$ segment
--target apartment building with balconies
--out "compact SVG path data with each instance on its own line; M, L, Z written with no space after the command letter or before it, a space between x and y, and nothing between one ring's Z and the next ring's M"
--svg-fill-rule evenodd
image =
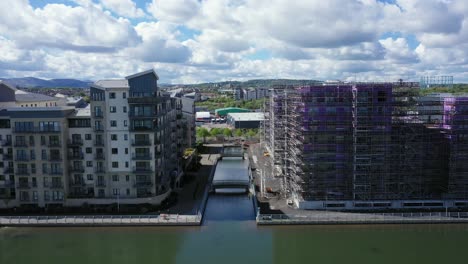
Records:
M182 174L179 163L183 149L183 131L180 118L182 106L181 101L159 91L157 84L158 76L152 69L118 80L99 80L90 87L91 101L87 108L62 107L32 108L10 107L0 112L0 209L16 207L80 206L84 204L110 204L118 202L124 204L159 203L168 196L171 190L179 186Z

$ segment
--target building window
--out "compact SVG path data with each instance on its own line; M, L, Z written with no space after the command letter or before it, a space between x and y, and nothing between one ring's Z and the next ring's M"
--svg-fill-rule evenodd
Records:
M86 166L89 167L93 167L93 161L86 161Z
M115 99L116 97L116 93L115 92L111 92L110 94L109 92L109 98L111 99Z
M113 188L113 195L118 196L116 195L120 195L120 189L115 188L114 190Z
M49 191L44 191L44 199L45 201L49 201L50 199Z
M103 198L105 197L105 190L103 189L98 189L98 197Z
M116 113L116 111L117 107L115 106L110 106L110 112L112 113Z
M128 139L128 135L126 134L124 134L124 140L127 141Z
M117 121L115 120L111 120L110 123L111 128L112 127L116 127L117 125Z
M85 149L85 151L87 154L91 154L92 152L92 148L88 147Z
M91 140L92 139L91 134L85 134L85 140Z
M111 134L111 140L113 141L117 141L117 134Z
M112 181L117 182L119 181L119 179L118 175L112 175Z
M112 154L118 154L118 148L112 148Z
M123 99L126 99L127 95L126 97L126 92L123 92L122 97L123 95Z
M123 106L123 113L127 113L127 107L125 106Z
M112 168L118 168L119 166L118 162L112 162Z
M128 168L129 166L129 162L125 162L125 167Z
M125 148L125 154L128 154L129 153L128 148Z
M124 120L124 127L127 127L128 125L128 124L127 120Z
M92 179L93 181L93 174L87 174L87 180L91 181Z

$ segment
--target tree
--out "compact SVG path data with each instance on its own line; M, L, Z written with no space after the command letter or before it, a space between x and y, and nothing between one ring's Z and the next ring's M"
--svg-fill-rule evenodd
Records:
M249 137L253 137L257 134L255 130L251 129L249 129L247 133L248 138Z
M232 133L231 129L227 128L224 128L223 131L223 135L226 137L231 137L232 135Z
M223 131L221 129L217 128L212 128L210 131L211 136L213 136L213 137L223 133Z
M234 134L236 137L241 137L243 134L242 130L240 129L235 129Z
M202 138L203 138L203 143L206 143L206 137L211 135L210 134L210 133L206 128L202 127L201 128L197 128L196 132L197 136L197 137Z

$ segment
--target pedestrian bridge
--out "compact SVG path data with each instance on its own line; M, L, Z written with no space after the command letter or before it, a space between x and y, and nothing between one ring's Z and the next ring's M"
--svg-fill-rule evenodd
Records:
M221 160L218 161L212 183L211 191L222 193L244 193L249 191L251 179L251 171L249 165L248 159L244 159L243 157L228 157L224 156Z

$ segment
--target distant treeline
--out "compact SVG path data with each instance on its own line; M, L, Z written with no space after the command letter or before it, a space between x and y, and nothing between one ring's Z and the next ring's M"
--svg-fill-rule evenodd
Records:
M426 95L432 93L445 93L460 94L464 94L464 93L468 94L468 84L454 84L452 88L448 87L441 87L423 88L421 89L421 93L422 95Z

